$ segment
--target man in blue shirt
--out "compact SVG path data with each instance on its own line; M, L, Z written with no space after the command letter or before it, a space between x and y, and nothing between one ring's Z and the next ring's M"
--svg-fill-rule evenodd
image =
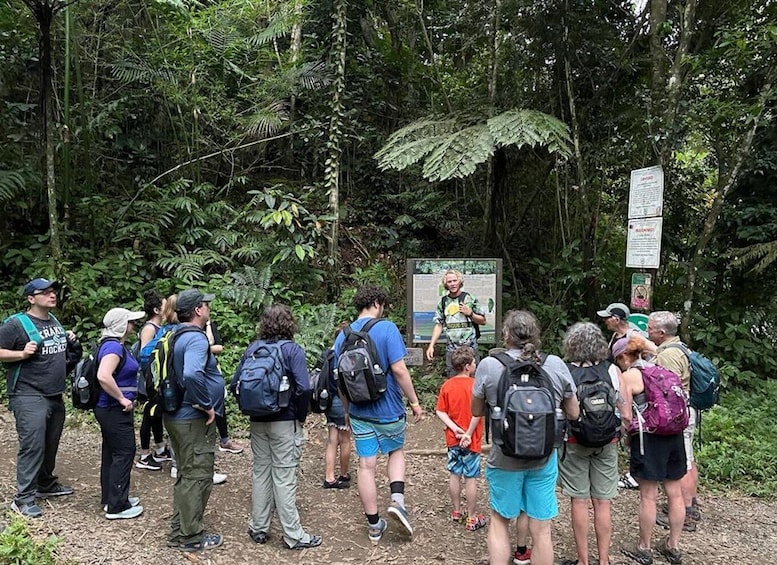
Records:
M416 424L421 420L423 413L404 359L406 352L404 342L396 325L385 318L371 328L369 335L375 346L379 362L386 374L386 391L375 402L348 404L346 397L341 395L346 406L359 460L358 491L368 522L368 534L371 541L377 544L387 527L386 520L379 516L375 476L378 451L388 455L387 470L391 493L391 502L387 514L400 525L404 533L412 536L413 530L404 502L405 471L404 446L406 423L406 416L403 395L408 398ZM373 318L381 318L387 301L386 291L374 286L366 286L359 289L354 298L354 305L359 313L357 320L350 325L352 330L359 331ZM335 352L338 357L343 348L344 332L340 332L335 342Z
M194 288L179 293L175 311L181 324L176 331L192 325L197 330L184 332L175 340L173 354L173 370L184 391L182 406L173 413L165 413L164 420L176 458L178 470L174 491L174 511L167 545L186 551L197 551L219 547L223 542L222 535L204 532L203 516L212 488L215 454L216 427L214 423L216 414L224 415L224 381L215 359L209 352L210 345L204 328L210 317L210 303L214 298L214 294L205 294Z

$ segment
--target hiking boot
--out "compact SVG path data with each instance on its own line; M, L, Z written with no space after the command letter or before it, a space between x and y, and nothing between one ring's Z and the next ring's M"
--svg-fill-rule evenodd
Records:
M14 501L10 504L10 509L20 514L25 517L30 518L36 518L41 517L43 513L40 507L33 503L18 503Z
M255 532L250 529L249 528L248 533L249 537L257 544L264 544L268 541L269 537L266 532L259 531Z
M467 518L466 529L469 531L474 531L478 530L482 528L486 525L486 520L484 515L479 514L474 517Z
M131 507L135 507L139 505L140 501L140 497L135 497L131 496L127 498L129 503L130 503ZM103 512L107 512L108 508L106 503L103 506Z
M61 483L55 483L55 485L49 489L45 490L38 489L37 494L37 498L45 499L51 497L56 497L70 495L74 494L74 489L72 487L60 484Z
M380 518L377 524L368 526L368 537L373 544L378 543L381 539L386 529L388 524L384 518Z
M177 545L177 548L182 551L189 552L193 552L212 549L215 549L223 544L223 537L218 534L205 534L200 540L196 542L182 543Z
M413 533L413 528L409 520L409 516L407 510L397 502L392 502L387 511L389 516L396 522L403 527L404 532L411 537Z
M670 548L668 544L668 537L664 537L658 545L656 549L660 553L665 557L670 564L675 565L681 565L682 561L682 555L681 551L677 548Z
M467 516L465 512L461 512L453 511L451 513L451 521L454 523L458 524L462 524L466 523Z
M686 515L685 517L686 521L691 521L698 524L702 519L702 515L698 508L692 506L690 507L686 507Z
M322 544L322 537L317 535L313 535L311 534L308 542L297 541L294 546L289 547L290 550L302 550L317 547Z
M153 460L160 463L172 460L172 455L169 448L165 447L161 452L154 452L153 456Z
M132 506L129 508L117 513L106 513L104 517L110 520L123 519L131 519L140 516L143 512L143 507L139 505L135 506Z
M635 544L636 545L622 548L621 551L624 555L634 560L641 565L652 565L653 561L653 554L652 549L644 549Z
M531 561L531 549L527 547L527 548L524 552L520 553L516 550L513 556L513 563L516 565L530 565Z
M244 447L236 443L231 440L227 440L226 442L219 442L219 448L218 446L219 451L224 452L228 452L234 454L239 454L244 451Z
M143 456L141 456L135 464L135 468L136 467L140 469L155 470L162 470L162 465L153 458L150 453Z

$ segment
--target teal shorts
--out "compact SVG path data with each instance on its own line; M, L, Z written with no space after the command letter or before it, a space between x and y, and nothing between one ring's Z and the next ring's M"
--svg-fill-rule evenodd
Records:
M486 478L489 484L490 502L492 510L504 518L509 519L515 518L524 510L530 518L543 521L549 520L558 515L558 505L555 490L558 473L557 457L555 449L547 462L542 468L522 471L510 471L486 467Z
M396 422L386 423L375 423L351 417L350 423L356 451L359 457L370 457L377 456L378 452L387 454L402 448L405 442L406 419L402 418Z
M476 478L480 476L480 454L458 446L448 447L447 462L447 468L450 473L456 475L466 478Z

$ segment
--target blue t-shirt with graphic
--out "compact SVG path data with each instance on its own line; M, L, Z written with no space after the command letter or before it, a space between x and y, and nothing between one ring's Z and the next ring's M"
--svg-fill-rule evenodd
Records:
M387 319L383 319L371 328L369 335L374 343L379 358L378 360L386 373L387 381L387 390L379 399L372 403L359 404L349 403L349 415L356 418L380 423L393 422L405 416L405 407L403 401L403 393L390 369L391 364L403 359L406 355L406 349L404 341L396 325ZM363 317L353 322L350 327L356 331L361 330L373 317ZM344 340L344 332L340 332L335 340L334 351L339 356Z

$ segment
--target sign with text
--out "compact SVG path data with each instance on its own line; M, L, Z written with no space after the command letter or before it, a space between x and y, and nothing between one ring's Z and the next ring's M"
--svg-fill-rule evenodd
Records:
M631 171L628 213L628 219L656 217L662 216L664 183L664 175L661 166L654 166Z
M631 310L650 311L651 307L652 289L652 278L650 274L644 273L633 273L631 279L631 301L630 306Z
M502 259L407 259L407 343L429 343L435 325L433 320L440 298L447 293L442 281L442 276L447 270L452 269L462 272L464 277L463 290L476 298L486 313L486 324L481 327L480 344L496 344L499 337L497 328L501 327L500 293L501 287ZM445 342L444 336L440 341Z
M658 269L660 262L661 241L662 229L662 218L646 218L642 219L630 219L628 223L628 232L626 256L626 267L642 269Z

